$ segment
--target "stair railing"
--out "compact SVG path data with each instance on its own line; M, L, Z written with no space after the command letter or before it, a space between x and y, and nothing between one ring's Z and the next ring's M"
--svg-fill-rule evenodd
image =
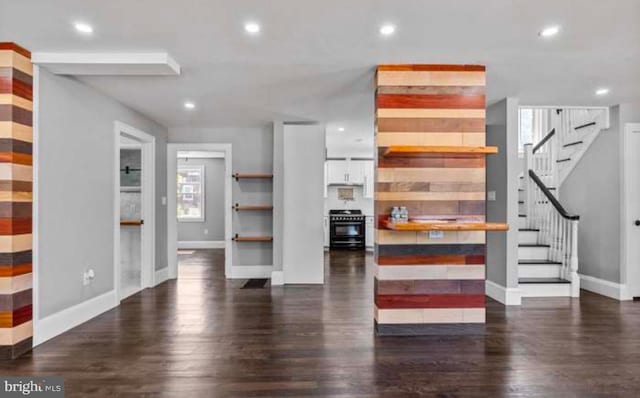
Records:
M571 282L571 297L579 297L580 283L578 272L578 228L579 216L568 213L538 175L531 167L534 158L532 145L528 143L525 147L525 170L529 171L524 175L527 213L527 227L539 230L538 243L549 246L549 260L561 263L561 277Z

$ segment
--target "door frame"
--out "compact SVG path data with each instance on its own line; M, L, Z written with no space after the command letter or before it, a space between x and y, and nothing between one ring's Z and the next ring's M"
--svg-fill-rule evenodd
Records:
M638 150L632 150L628 144L630 140L630 135L636 132L640 132L640 123L628 123L623 126L623 134L621 142L621 146L622 156L620 156L621 168L621 216L620 222L621 226L621 278L622 290L621 295L623 300L629 300L636 296L640 296L640 270L637 265L640 265L640 258L634 258L633 254L630 249L633 245L632 238L632 233L636 226L631 223L630 215L633 214L632 207L633 203L640 203L640 194L634 195L631 189L632 184L640 184L640 172L633 169L634 162L640 154ZM637 188L635 192L640 192Z
M232 278L232 233L232 144L228 143L169 143L167 147L167 254L169 279L177 279L178 256L178 245L177 196L177 156L179 151L223 152L225 165L224 172L224 219L225 231L224 235L225 263L225 278Z
M113 203L114 209L113 235L114 239L114 283L116 304L120 303L121 299L120 260L121 251L120 243L120 150L123 146L120 139L123 134L140 142L141 146L141 162L142 166L141 179L141 219L145 221L141 231L141 290L155 286L155 275L156 231L155 227L156 209L155 175L156 171L156 162L155 149L156 141L154 136L120 121L114 121L114 199Z

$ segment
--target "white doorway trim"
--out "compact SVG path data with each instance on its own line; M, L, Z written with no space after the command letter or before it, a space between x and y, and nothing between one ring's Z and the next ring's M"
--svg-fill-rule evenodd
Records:
M177 268L178 264L177 255L178 248L177 217L177 162L178 152L187 151L223 152L225 164L224 173L224 214L225 236L224 244L225 254L225 278L232 278L232 156L232 144L196 143L175 143L167 145L167 221L168 225L167 248L169 278L173 279L177 278Z
M640 296L640 259L631 249L638 243L633 241L633 231L639 227L633 224L634 217L638 219L638 206L640 206L640 191L637 187L640 182L640 170L636 170L634 165L638 163L638 148L632 148L630 142L631 134L640 134L640 123L627 123L624 127L621 148L622 153L620 157L622 174L621 195L621 263L622 300L631 300L635 296ZM635 190L632 184L636 185Z
M155 223L156 204L155 199L155 137L118 120L114 124L114 142L115 146L114 155L114 247L114 282L116 303L121 302L120 255L120 163L121 135L126 136L140 142L142 151L142 171L141 175L142 209L141 215L144 222L141 235L142 247L141 289L155 286L155 236L156 232Z

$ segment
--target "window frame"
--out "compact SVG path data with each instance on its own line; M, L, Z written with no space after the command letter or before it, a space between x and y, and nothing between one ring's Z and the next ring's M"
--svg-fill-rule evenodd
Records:
M177 174L181 174L181 170L198 170L200 174L200 191L201 198L200 205L200 217L187 217L176 214L177 220L179 222L185 223L194 222L205 222L206 196L205 197L206 187L206 179L205 177L206 169L205 165L178 165ZM180 202L178 195L178 192L176 192L176 211ZM193 195L196 193L191 193L189 194ZM177 180L175 184L178 184Z

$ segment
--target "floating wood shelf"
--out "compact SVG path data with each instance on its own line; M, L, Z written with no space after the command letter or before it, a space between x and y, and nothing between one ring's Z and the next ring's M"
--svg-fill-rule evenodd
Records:
M248 210L246 211L253 210L259 211L262 210L273 210L273 206L269 205L244 205L242 206L238 204L235 204L235 206L231 207L237 211Z
M504 223L485 223L433 222L423 222L411 221L404 223L394 223L388 220L385 225L387 229L397 231L507 231L509 228L508 224Z
M236 173L232 175L234 176L232 177L236 179L237 182L240 179L269 179L273 178L273 174L250 173Z
M274 237L270 236L239 236L237 233L233 239L232 237L232 240L240 242L265 242L272 241Z
M477 154L495 154L498 152L498 148L494 146L485 147L473 146L389 146L383 154L384 157L397 156L406 156L417 157L428 154Z
M121 226L140 226L144 224L144 221L142 220L121 220L120 223Z

